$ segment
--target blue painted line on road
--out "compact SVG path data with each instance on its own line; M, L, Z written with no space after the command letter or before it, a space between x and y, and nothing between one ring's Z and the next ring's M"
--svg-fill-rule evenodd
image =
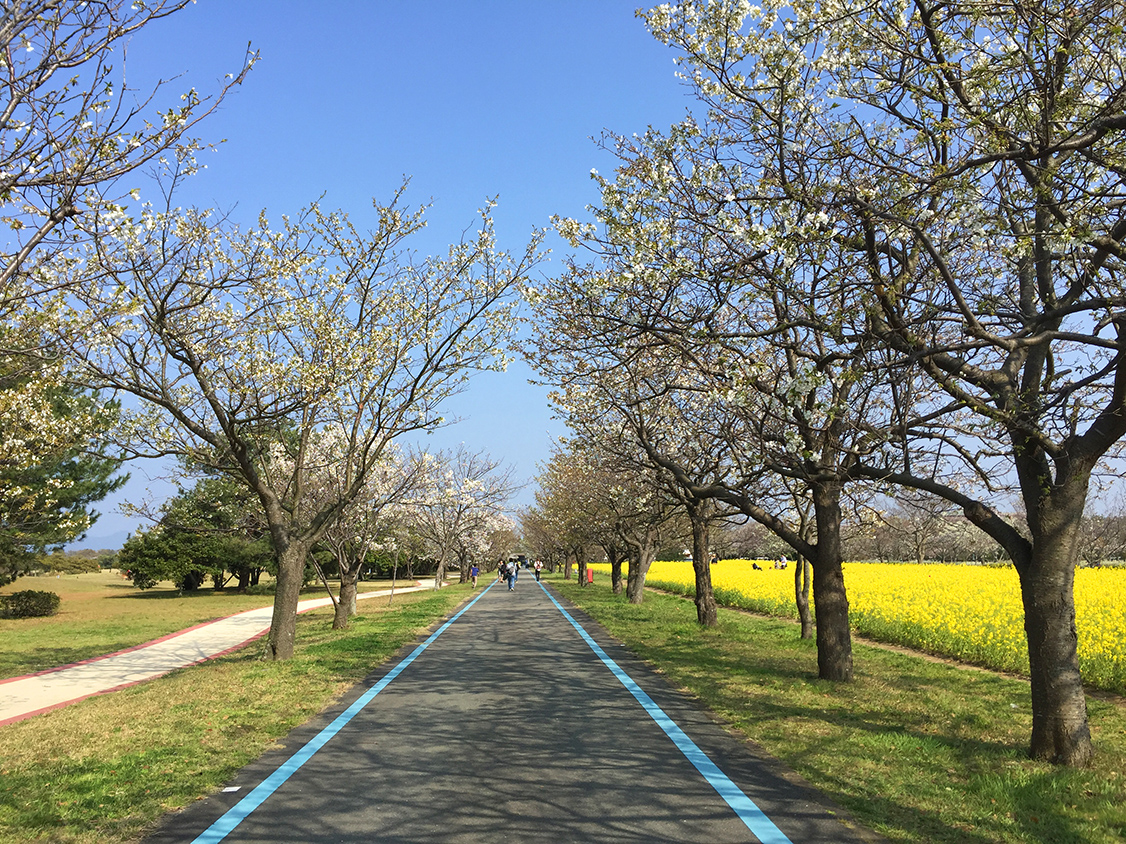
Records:
M794 844L769 818L683 731L593 639L541 583L543 591L599 658L634 697L676 746L714 789L762 844Z
M319 733L200 835L193 840L192 844L218 844L295 773L377 695L386 687L453 623L493 587L491 583L472 601L445 623L393 669L360 697Z

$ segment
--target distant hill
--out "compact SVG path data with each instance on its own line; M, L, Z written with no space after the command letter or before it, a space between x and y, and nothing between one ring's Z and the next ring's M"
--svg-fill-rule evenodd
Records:
M102 534L91 533L82 539L67 545L66 550L92 549L97 550L120 550L131 531L123 529L115 532Z

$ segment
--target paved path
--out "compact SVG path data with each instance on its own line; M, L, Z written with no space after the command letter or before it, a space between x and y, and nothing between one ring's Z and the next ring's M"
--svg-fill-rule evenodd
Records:
M266 606L200 625L118 653L22 677L0 680L0 726L27 718L96 695L145 681L179 668L206 660L239 647L267 632L271 624L272 606ZM331 604L331 600L326 597L301 601L297 611L302 612ZM357 599L364 599L390 595L390 590L359 593ZM397 593L433 588L416 583L414 586L396 589Z
M767 757L756 755L609 638L602 629L533 580L521 578L514 593L495 583L425 641L381 667L337 706L290 734L282 745L243 770L224 791L169 817L147 844L285 844L289 842L487 844L491 842L645 842L763 842L771 844L856 844L878 840L873 834L841 823L842 813Z

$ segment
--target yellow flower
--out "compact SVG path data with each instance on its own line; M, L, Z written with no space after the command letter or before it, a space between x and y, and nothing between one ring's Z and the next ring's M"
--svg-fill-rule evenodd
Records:
M934 565L847 563L844 568L852 628L860 635L1006 671L1028 672L1028 659L1019 582L1013 568L970 565ZM1126 640L1126 568L1078 569L1074 586L1080 665L1085 681L1096 687L1121 692L1126 691L1126 652L1120 644ZM797 617L793 567L777 570L770 561L724 560L710 569L717 600L724 604L787 617ZM695 581L691 562L654 562L647 578L647 584L691 596Z

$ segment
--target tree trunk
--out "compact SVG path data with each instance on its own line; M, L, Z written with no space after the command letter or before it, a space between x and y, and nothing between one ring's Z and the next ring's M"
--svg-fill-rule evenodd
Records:
M816 555L813 561L813 594L816 617L816 637L818 657L818 676L822 679L847 682L853 679L853 664L847 598L841 560L841 515L840 500L842 485L839 481L815 483L811 485L817 529Z
M632 604L639 604L643 602L645 580L655 554L652 541L646 541L635 546L631 552L627 576L626 594L628 602Z
M1030 752L1032 758L1075 767L1090 765L1094 755L1088 723L1085 696L1078 660L1074 594L1074 575L1080 526L1088 490L1089 473L1075 473L1069 478L1059 479L1047 494L1040 493L1035 509L1028 509L1028 522L1033 541L1028 561L1014 560L1020 579L1029 657L1033 719Z
M1022 596L1029 653L1033 719L1030 754L1033 758L1078 767L1088 766L1094 757L1077 654L1077 635L1073 592L1074 570L1071 565L1061 565L1047 553L1038 551L1030 568L1021 578Z
M267 640L267 657L272 660L286 660L292 658L294 652L297 608L304 579L305 564L308 548L306 543L294 541L280 541L281 549L276 551L278 570L270 631Z
M587 560L585 554L585 548L581 547L575 547L574 554L577 566L577 574L580 587L587 587Z
M338 605L337 598L332 593L325 574L322 567L314 556L310 560L319 579L325 589L327 595L335 609Z
M438 591L441 587L445 576L445 565L446 551L443 549L439 556L436 569L434 583L434 589Z
M611 584L613 594L620 595L623 591L622 566L622 558L617 548L612 548L608 550L608 556L611 568Z
M397 573L400 556L400 551L397 545L392 566L392 576L390 594L389 592L388 607L392 604L395 592L397 580Z
M709 552L709 520L702 511L707 505L703 503L688 508L691 523L693 544L692 554L695 577L695 602L697 610L697 619L699 624L706 627L714 627L718 625L718 612L711 579L711 556Z
M340 561L340 584L339 597L336 603L333 625L333 629L346 629L350 624L350 618L356 614L356 607L357 585L360 566L359 560L347 565Z
M813 635L813 616L811 612L809 599L810 591L810 564L804 555L798 554L795 564L795 599L801 625L801 639L811 639Z

